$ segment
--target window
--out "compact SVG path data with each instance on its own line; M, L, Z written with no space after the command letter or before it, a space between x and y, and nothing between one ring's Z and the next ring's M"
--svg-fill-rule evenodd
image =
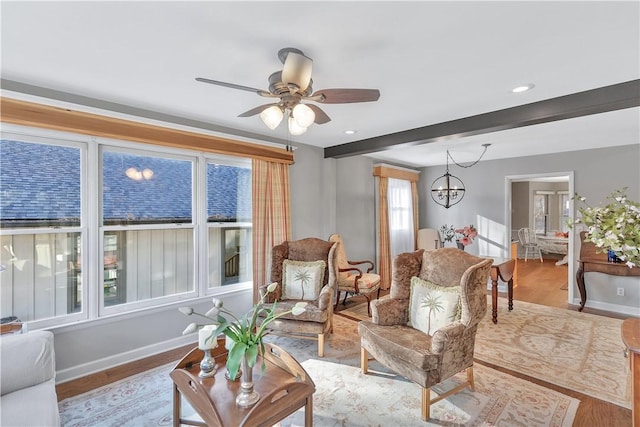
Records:
M560 191L558 192L560 200L559 207L560 213L559 211L560 217L560 230L565 233L569 231L570 211L570 200L569 193L565 191Z
M15 316L24 321L38 321L82 312L83 306L82 291L82 246L86 238L81 226L83 171L85 151L82 146L63 141L48 144L40 143L38 138L25 138L20 135L4 134L0 144L0 278L0 317Z
M193 198L193 180L195 159L145 154L109 148L102 151L102 198L103 246L103 303L105 307L160 298L195 290Z
M549 217L548 212L548 194L540 192L536 192L534 196L534 228L536 234L546 234L548 230L548 221Z
M0 144L0 311L1 317L16 316L38 328L147 308L201 295L214 294L220 286L252 283L251 160L219 156L157 146L152 153L147 145L13 126L20 134L3 132Z
M210 287L229 285L250 281L252 277L252 232L251 217L252 213L251 196L251 174L250 163L235 162L217 163L209 162L206 169L207 179L207 223L209 235L209 278L208 282Z
M414 251L414 232L413 209L411 186L410 181L399 179L389 178L388 183L389 232L391 252L392 257L400 253Z

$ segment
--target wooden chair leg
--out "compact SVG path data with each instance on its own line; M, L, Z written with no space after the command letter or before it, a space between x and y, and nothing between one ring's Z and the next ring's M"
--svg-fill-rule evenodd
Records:
M469 383L469 386L472 391L475 391L474 376L473 371L473 367L470 367L466 369L467 379Z
M339 303L340 297L340 291L336 291L336 300L334 308L334 312L337 308Z
M367 301L367 304L368 316L371 317L370 305L371 299L369 295L367 294L368 295L364 295Z
M368 372L368 354L367 350L363 347L361 347L361 370L362 374L367 374Z
M322 334L318 334L318 355L319 357L323 357L324 355L324 346L325 336L323 332Z
M430 404L431 406L430 389L428 388L424 388L423 386L422 391L422 406L421 410L422 414L422 419L423 421L427 421L430 417Z

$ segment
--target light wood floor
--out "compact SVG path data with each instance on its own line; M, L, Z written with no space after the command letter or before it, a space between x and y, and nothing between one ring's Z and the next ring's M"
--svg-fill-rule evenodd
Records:
M518 260L518 283L514 290L514 299L549 306L577 310L577 306L569 306L567 302L567 266L555 266L556 260L546 259L542 262L530 260ZM580 404L573 425L577 427L607 427L632 426L631 410L561 387L494 365L476 361L478 363L557 391L580 400ZM56 386L59 401L91 390L138 373L180 359L194 346L186 346L181 348L122 366L110 369L100 373ZM621 318L620 315L585 308L584 312ZM347 306L366 301L363 297L355 297L347 300ZM338 312L344 308L341 301L337 309ZM380 295L388 293L384 291Z

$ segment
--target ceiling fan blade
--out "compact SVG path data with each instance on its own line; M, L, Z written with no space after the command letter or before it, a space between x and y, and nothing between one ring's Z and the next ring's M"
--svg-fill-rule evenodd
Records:
M267 96L271 98L272 94L266 91L259 89L246 86L239 85L231 83L225 82L204 78L197 77L195 80L201 82L222 86L234 89L242 90L256 93L262 96Z
M303 92L308 86L311 79L312 66L313 60L300 53L293 51L289 51L286 56L282 73L282 82L285 84L294 84Z
M342 88L340 89L324 89L314 92L311 98L319 98L315 101L327 104L354 103L378 101L380 94L379 89L356 89Z
M331 119L322 109L321 110L318 106L311 104L304 104L307 105L315 114L315 118L314 122L317 124L324 124L332 120Z
M237 117L248 117L253 116L260 113L268 108L272 106L276 106L279 104L275 103L269 103L271 104L266 104L256 107L241 114Z

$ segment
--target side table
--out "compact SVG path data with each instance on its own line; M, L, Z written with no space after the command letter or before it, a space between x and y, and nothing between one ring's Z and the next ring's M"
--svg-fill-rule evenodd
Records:
M235 399L240 391L240 381L230 381L225 378L227 352L224 346L224 338L218 338L218 346L211 352L218 366L215 376L210 378L198 378L199 364L204 354L202 350L195 348L176 364L170 375L174 383L173 404L173 426L177 427L181 424L204 426L232 427L271 426L303 407L305 408L305 427L311 427L313 414L312 408L315 385L302 366L287 352L275 345L265 344L265 352L263 356L266 366L265 374L261 373L262 357L258 358L253 372L254 388L260 395L260 399L252 408L240 408L235 403ZM205 422L189 420L181 417L181 394Z
M632 384L632 427L640 427L640 319L636 318L629 318L623 321L621 328L622 339L627 349L627 353L630 360L630 372Z
M513 310L513 281L514 271L516 267L516 260L512 258L508 258L488 257L493 260L490 272L490 276L492 283L492 320L495 325L497 322L498 312L497 308L498 300L498 278L507 283L508 303L508 309L509 311Z

